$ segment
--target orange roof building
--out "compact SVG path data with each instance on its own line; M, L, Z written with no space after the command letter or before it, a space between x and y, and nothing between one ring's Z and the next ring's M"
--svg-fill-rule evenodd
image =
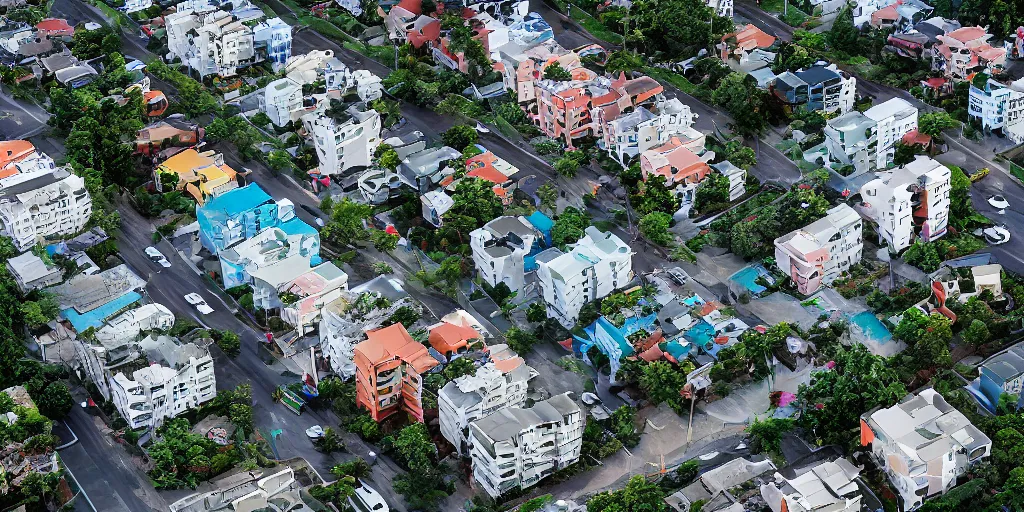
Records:
M355 346L353 359L356 366L356 404L368 410L372 418L379 422L402 409L419 421L423 422L422 392L424 375L438 364L423 345L413 340L403 325L398 323L391 326L368 332L366 340Z
M450 360L452 356L461 354L466 352L470 344L476 340L482 340L482 336L473 328L466 326L461 326L446 322L442 322L430 330L428 341L432 348L433 348Z
M0 170L4 171L4 175L0 177L6 177L11 174L15 174L17 171L7 174L8 167L14 167L11 165L31 155L35 152L35 147L31 142L24 140L10 140L8 141L0 141Z
M763 49L771 47L777 39L751 24L748 24L738 31L727 34L722 37L721 42L718 46L721 52L720 56L723 61L728 59L730 52L740 58L745 54L757 49Z

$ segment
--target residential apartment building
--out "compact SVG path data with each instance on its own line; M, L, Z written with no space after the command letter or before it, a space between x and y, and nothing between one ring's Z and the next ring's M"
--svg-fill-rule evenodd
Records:
M862 493L855 479L862 471L843 457L834 461L826 461L810 467L790 468L775 473L772 481L760 485L761 496L773 512L862 512Z
M218 252L224 289L245 285L252 285L254 306L261 309L272 309L282 306L278 297L278 288L292 281L310 270L321 262L319 255L320 245L319 233L311 227L304 230L294 230L290 233L278 227L270 227L261 231L256 235Z
M572 328L578 320L579 313L584 304L609 295L612 291L625 285L632 279L632 248L615 235L590 226L585 231L586 235L566 254L555 248L546 250L537 255L538 269L537 273L548 316L557 319L565 328Z
M789 110L804 108L814 111L821 110L826 113L846 113L852 109L855 101L856 85L856 78L838 70L834 64L827 65L817 64L805 70L800 70L794 73L788 72L780 73L771 89L775 97Z
M470 244L473 254L473 260L479 276L492 287L504 282L512 292L522 292L525 284L526 264L526 257L534 252L543 240L543 234L524 217L503 216L495 219L470 233Z
M858 213L844 202L829 210L825 217L775 240L775 257L778 268L789 276L796 285L799 292L808 296L814 293L823 285L827 285L860 261L863 248L861 219Z
M599 147L609 153L623 166L628 166L635 157L656 146L667 142L671 136L682 134L687 137L695 136L692 126L699 116L692 113L689 107L677 99L673 98L661 102L654 111L641 107L630 113L622 115L607 122L603 129L603 137L598 142Z
M971 118L981 123L983 129L987 131L999 131L1016 143L1024 142L1024 95L1024 78L1007 84L990 79L986 83L984 89L978 88L972 83L970 87L968 113Z
M83 178L71 173L69 168L50 169L48 157L44 159L40 157L36 162L38 166L30 172L19 172L0 179L0 234L10 237L18 251L26 251L44 238L59 235L71 235L83 229L92 213L92 203ZM16 166L29 161L24 160Z
M1016 406L1020 408L1022 392L1024 388L1024 343L1018 343L999 353L987 359L979 365L979 376L974 385L968 388L990 412L995 413L1002 395L1007 394L1018 397Z
M879 238L887 243L891 252L898 253L908 247L918 238L926 242L940 238L946 233L949 213L950 169L928 157L919 156L915 161L891 171L876 173L878 177L864 185L860 190L864 211L878 226Z
M193 343L181 344L176 338L154 334L140 340L139 347L145 354L151 365L134 371L130 377L121 372L116 373L109 382L113 402L131 429L147 428L154 429L162 425L164 421L197 407L215 398L217 393L213 361L208 350Z
M318 158L320 173L324 175L337 175L353 168L371 166L374 152L381 142L381 117L376 111L359 104L350 105L343 113L326 109L327 101L321 101L315 111L302 116L302 122L307 132L311 136Z
M949 492L969 467L980 462L991 454L992 441L968 420L961 412L950 406L940 394L928 387L915 395L909 395L893 407L872 410L861 416L861 446L871 446L870 455L878 466L884 469L892 490L898 495L902 511L908 512L920 508L926 499Z
M729 193L728 200L731 202L740 198L746 194L745 186L747 175L747 171L734 165L730 162L726 160L715 164L711 164L711 168L716 172L725 176L729 181Z
M289 78L281 78L268 84L258 96L259 110L267 114L275 126L281 127L298 118L303 112L303 102L302 85Z
M296 216L294 203L286 199L275 201L257 184L253 183L246 186L234 189L209 198L204 204L197 206L196 215L199 226L199 239L205 249L216 255L222 250L256 235L267 228L278 227L287 235L300 234L313 234L319 232Z
M20 173L27 174L57 169L54 160L44 153L38 152L31 142L24 140L0 141L0 180Z
M933 68L944 73L946 77L955 80L966 80L971 73L977 71L984 71L990 75L995 70L1002 69L1006 60L1006 49L1002 47L995 47L987 42L993 37L984 27L963 27L943 35L935 36L939 43L934 46Z
M711 168L706 161L698 152L703 153L704 138L702 134L697 140L689 140L683 139L679 136L673 136L665 144L649 149L640 155L640 166L643 178L646 181L654 176L660 176L664 178L666 187L674 188L684 205L692 202L697 186L711 172Z
M538 373L510 350L504 350L512 355L506 359L489 362L478 368L473 375L466 375L447 383L438 394L438 399L440 430L445 439L454 446L460 455L468 455L469 431L470 424L480 418L485 417L501 409L509 407L521 408L525 406L529 381ZM502 346L489 347L494 354Z
M875 106L862 113L853 110L828 121L824 129L825 137L825 144L830 160L841 166L851 165L859 172L875 169L885 169L892 164L895 153L895 145L908 133L918 128L918 109L901 98L893 98L883 103Z
M732 18L733 16L733 0L707 0L707 5L713 9L718 16Z
M323 308L339 299L348 288L348 277L346 273L332 262L328 261L313 268L290 281L277 287L277 295L287 292L299 297L298 301L288 304L281 303L280 318L293 327L301 334L305 334L311 331L320 322Z
M582 409L565 393L537 403L530 409L515 407L502 408L491 414L469 424L469 440L474 482L479 485L493 498L498 498L509 491L526 489L535 485L542 479L577 462L581 451L584 419Z
M356 366L356 395L357 405L367 410L373 419L378 422L400 410L409 413L416 421L423 422L422 392L424 376L440 363L429 354L424 346L414 340L400 322L396 324L366 333L367 339L354 347L354 362Z
M275 17L258 23L252 28L254 45L258 53L271 63L275 72L282 70L291 55L292 41L292 27L279 18Z

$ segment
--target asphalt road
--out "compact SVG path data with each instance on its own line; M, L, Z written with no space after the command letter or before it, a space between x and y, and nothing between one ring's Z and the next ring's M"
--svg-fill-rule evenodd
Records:
M45 110L34 103L27 101L17 101L0 90L0 140L10 140L25 139L41 132L47 127L47 122L50 116Z
M69 467L97 510L103 512L136 512L155 511L162 512L168 510L168 505L145 478L141 476L124 448L115 444L112 438L101 433L94 423L94 419L76 405L65 420L67 424L79 438L79 442L59 452L64 464Z
M51 16L64 18L73 26L87 22L94 22L106 25L112 26L111 20L104 15L100 10L79 0L54 0L50 12ZM135 23L131 20L132 26L122 32L122 47L124 54L144 61L148 61L157 57L146 49L146 40L142 38Z

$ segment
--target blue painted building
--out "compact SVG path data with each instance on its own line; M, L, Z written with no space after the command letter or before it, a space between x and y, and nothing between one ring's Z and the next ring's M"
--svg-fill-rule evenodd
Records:
M204 206L197 206L196 215L198 221L200 241L207 250L215 254L242 241L255 236L265 229L275 227L279 228L289 235L315 235L314 253L319 254L320 242L317 230L300 219L295 214L294 204L287 200L277 202L257 184L251 184L244 187L235 189L211 198Z
M986 360L979 367L979 376L976 387L969 389L989 411L995 412L1000 396L1004 393L1009 393L1018 396L1018 408L1021 403L1020 397L1024 380L1024 343L1018 343L1005 351Z

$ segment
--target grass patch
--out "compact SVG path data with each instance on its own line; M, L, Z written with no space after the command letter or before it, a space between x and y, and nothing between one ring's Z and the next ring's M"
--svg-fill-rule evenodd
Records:
M667 82L684 92L691 95L695 95L699 94L699 86L694 84L681 75L665 69L647 66L644 69L644 73L656 79Z
M785 0L762 0L760 7L763 11L774 13L781 13L784 8L784 4Z
M622 35L613 31L588 13L572 4L571 9L570 17L574 20L595 37L609 43L620 45L623 41Z
M97 0L90 3L95 6L100 10L101 10L106 17L110 18L116 29L128 24L129 20L125 14L111 7L101 0Z
M810 17L810 16L790 5L786 14L779 16L779 19L793 27L801 27Z

